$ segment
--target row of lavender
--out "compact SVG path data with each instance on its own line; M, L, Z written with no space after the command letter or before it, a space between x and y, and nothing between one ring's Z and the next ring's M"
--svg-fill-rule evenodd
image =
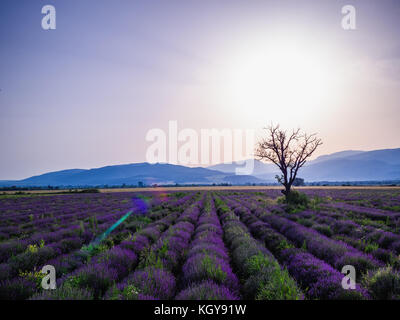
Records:
M337 280L331 281L337 288L343 277L339 272L344 265L355 265L358 277L358 282L368 290L368 295L360 286L360 293L365 298L370 297L378 299L399 299L400 274L394 269L398 268L398 244L399 236L394 233L385 231L369 226L362 227L348 218L345 213L307 210L303 212L293 213L287 213L278 206L269 204L263 205L256 196L247 194L229 196L225 199L234 209L236 213L248 222L251 230L279 257L282 264L287 265L288 269L298 282L302 284L301 275L306 275L305 285L312 289L313 284L309 283L313 273L304 271L316 270L314 280L319 280L326 282L326 270L334 268ZM295 269L304 264L309 266L299 273ZM315 296L321 298L321 291ZM290 261L299 265L290 265ZM309 296L314 296L311 289ZM325 264L323 268L319 260ZM339 294L340 299L345 297Z
M32 299L71 299L75 298L86 299L98 298L115 299L237 299L239 292L238 280L230 268L228 253L221 238L222 232L215 212L210 212L205 208L210 208L210 199L202 197L181 214L173 213L140 231L132 238L111 249L115 255L116 250L121 253L118 259L110 256L110 252L106 253L108 259L104 259L104 253L93 262L61 280L59 284L61 288L54 292L37 295ZM211 240L213 245L209 246Z
M245 299L274 300L299 300L304 298L304 295L292 277L290 277L287 271L282 269L277 261L270 251L264 246L262 242L256 240L250 233L247 228L233 212L229 209L221 198L216 195L215 199L219 215L223 225L224 233L224 237L230 248L232 257L241 280L243 295Z
M329 237L337 240L341 240L352 246L367 253L371 253L377 260L398 267L400 262L398 256L400 253L400 236L398 232L398 214L370 208L361 208L356 206L343 203L322 203L320 207L299 212L292 212L289 214L280 208L267 206L267 208L277 214L299 223L306 227L311 228ZM246 196L246 199L253 203L257 203L255 198Z
M227 197L223 197L226 203L248 227L250 231L256 238L261 240L271 251L283 266L287 268L290 273L306 293L307 297L311 299L355 299L366 298L366 294L359 288L354 291L347 291L342 288L341 283L343 276L341 273L323 260L318 258L314 255L298 246L299 241L294 242L290 238L296 240L296 234L289 238L277 231L268 223L259 217L266 217L260 211L255 214L250 211L248 203L243 203Z
M97 194L73 195L41 196L26 196L15 198L8 198L0 199L0 240L15 238L21 239L30 238L36 232L44 233L62 229L78 220L87 220L94 215L100 215L116 213L121 210L125 210L130 208L131 204L129 197L125 194L120 193L111 195Z
M22 299L29 298L34 300L51 299L221 299L235 300L243 298L248 299L303 299L304 295L295 282L265 247L262 243L253 238L245 226L236 215L224 208L219 198L213 199L211 193L196 193L183 198L181 202L174 202L174 210L168 210L163 214L157 211L158 219L126 238L118 244L91 252L77 250L46 262L51 263L60 271L56 290L48 291L41 290L33 279L17 277L15 279L3 281L0 285L1 298ZM123 233L121 228L115 235Z
M331 199L334 201L342 202L363 207L367 207L381 209L388 211L400 212L400 188L375 188L371 189L363 188L356 188L352 189L347 188L343 189L339 188L329 189L305 189L301 191L312 197L319 197Z
M184 254L187 249L200 213L202 205L202 199L198 199L194 204L189 207L180 215L175 219L163 233L159 235L158 240L150 246L144 247L141 253L139 264L135 271L122 281L113 286L106 295L105 299L171 299L175 296L177 289L177 277L183 260Z
M208 196L195 203L179 216L175 224L171 225L152 246L145 250L141 257L137 270L121 282L113 286L105 296L105 299L214 299L238 299L239 287L238 281L229 264L228 253L221 238L222 231L215 213L208 210L212 205Z
M307 195L311 198L318 198L328 200L334 202L344 203L357 206L363 209L368 208L373 208L387 212L400 212L400 188L397 187L393 188L363 188L365 187L345 188L306 188L298 189ZM274 199L283 195L282 194L279 188L268 188L270 189L250 190L241 190L241 194L253 196L256 194L265 196Z
M372 213L368 210L355 209L351 206L345 210L346 204L340 206L344 210L331 209L338 206L327 203L322 203L320 207L297 212L286 213L281 207L267 205L265 208L274 213L301 224L306 227L311 228L331 238L343 241L367 253L372 253L375 258L384 262L394 261L396 256L400 253L400 238L396 225L391 222L394 218L392 213L384 215L380 212L375 212L375 218L381 219L385 223L378 223L365 217L372 217ZM246 196L246 200L254 206L257 202L255 198Z
M108 196L102 198L97 195L88 194L86 195L77 195L30 197L23 197L15 199L1 199L0 202L1 221L0 232L6 235L7 240L3 240L0 244L0 263L7 261L9 258L25 251L29 245L34 245L39 246L43 242L47 245L69 237L75 235L79 235L84 237L90 237L93 232L96 232L95 228L113 218L118 218L128 210L132 205L128 195L116 194L112 197ZM27 218L29 221L29 228L27 225ZM15 231L10 232L11 229Z
M8 199L3 207L0 198L0 227L15 227L21 231L8 240L0 241L0 299L229 299L396 299L400 297L400 280L398 259L400 238L396 228L398 219L398 213L325 200L312 209L288 213L274 199L278 190L264 192L237 191L170 193L166 199L149 194L143 196L147 203L143 212L143 201L132 202L132 195L127 193L102 195L56 196L53 204L48 197L43 197L43 206L38 203L30 208L25 203L33 204L36 200L30 198ZM38 272L44 264L55 265L57 272L57 290L43 291L40 285L42 275ZM115 230L97 247L86 246L125 214L130 209L143 213L129 218ZM342 267L349 264L355 266L357 273L357 290L345 290L342 286ZM82 211L70 201L74 200L82 204ZM36 232L43 227L43 233Z
M160 239L146 250L140 259L137 269L121 282L109 289L104 299L226 299L233 300L242 298L249 299L303 299L303 294L293 279L282 269L269 251L260 243L253 238L236 216L222 207L220 201L216 197L217 209L209 193L204 198L184 212L160 237Z
M96 270L97 265L93 262L103 260L118 264L118 259L127 259L131 262L121 267L119 277L125 273L124 268L129 270L134 263L135 258L126 252L123 247L114 246L119 243L123 246L124 239L132 237L131 233L153 220L159 221L162 226L162 218L170 212L186 205L193 197L193 193L179 199L171 197L165 202L160 202L157 198L149 203L149 213L145 216L135 214L118 227L103 244L92 250L82 250L82 245L87 244L108 228L125 213L124 201L116 214L106 214L88 222L70 226L66 229L55 232L40 234L35 234L32 238L24 241L14 240L0 244L6 249L19 242L22 252L11 252L11 257L4 254L6 262L0 264L1 275L0 288L0 299L25 299L41 290L40 283L41 275L38 271L46 264L55 265L57 272L57 277L62 279L75 270L92 269L92 273L88 272L85 274L90 278L96 278L98 274ZM130 208L140 213L140 208L131 201ZM96 228L92 230L87 230L87 224L95 224ZM148 232L149 238L154 240L154 232ZM143 238L146 234L146 230L142 230ZM129 200L129 195L125 194L124 198ZM120 206L122 201L116 201ZM98 293L95 288L94 296ZM3 250L8 254L10 250ZM104 267L102 272L107 272ZM180 214L176 211L175 215Z

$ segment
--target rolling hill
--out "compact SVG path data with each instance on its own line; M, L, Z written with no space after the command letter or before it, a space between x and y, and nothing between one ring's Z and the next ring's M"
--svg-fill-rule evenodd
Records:
M299 171L299 176L310 182L319 181L362 181L385 180L395 180L400 179L400 148L396 149L386 149L370 151L359 151L349 150L321 156L312 161L307 162L305 166ZM273 180L275 175L279 173L278 169L273 165L269 163L265 163L255 160L255 167L253 175L260 179L269 181ZM221 164L209 167L209 169L216 169L220 171L233 173L241 165L235 164Z
M261 183L264 181L252 176L239 176L205 168L191 168L178 165L164 164L135 163L137 164L118 165L86 170L84 169L77 169L52 172L17 181L0 181L0 186L32 187L55 186L98 186L102 185L119 186L124 184L129 185L136 185L141 182L147 185L158 184L202 184L225 183L239 184L256 183Z
M141 182L147 185L158 184L219 184L226 183L238 185L268 183L275 182L275 175L279 173L275 165L254 160L254 170L252 175L235 175L235 168L244 167L244 163L220 164L206 168L198 167L193 168L179 165L165 164L160 163L156 164L142 163L109 166L92 169L73 169L47 173L16 181L0 181L0 187L8 187L12 186L23 187L72 186L76 187L91 186L105 186L136 185ZM324 181L334 182L339 181L373 181L400 180L400 148L398 149L388 149L369 151L345 151L321 156L314 160L307 163L300 171L298 176L309 182Z

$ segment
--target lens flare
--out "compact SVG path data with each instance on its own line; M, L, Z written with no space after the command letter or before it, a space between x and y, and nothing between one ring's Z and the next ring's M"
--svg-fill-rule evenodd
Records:
M89 251L93 249L99 245L104 239L106 239L109 234L114 230L123 222L133 213L133 210L130 210L122 217L115 223L103 233L99 236L93 241L89 244L87 248Z
M154 192L150 192L149 196L142 194L135 195L132 199L132 208L122 217L109 228L99 236L94 239L88 246L84 246L81 250L91 251L101 244L101 242L107 238L110 233L114 230L130 216L134 213L138 215L143 215L147 214L150 207L151 206L150 201L155 199L163 202L167 200L168 194L164 188L161 188Z

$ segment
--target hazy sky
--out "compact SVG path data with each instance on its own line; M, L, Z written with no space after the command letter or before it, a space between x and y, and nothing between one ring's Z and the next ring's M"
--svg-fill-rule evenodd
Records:
M365 150L400 147L400 2L396 0L316 0L312 1L292 0L257 1L247 0L161 0L125 1L97 0L0 0L0 179L18 179L49 171L71 168L88 168L106 165L144 161L149 142L145 141L146 133L153 128L167 129L169 120L177 120L179 129L190 128L197 130L204 128L259 129L271 122L290 128L299 126L308 132L317 132L324 142L317 154L323 154L349 149ZM357 11L357 30L344 30L341 26L343 5L354 5ZM56 7L56 30L43 30L41 9L47 3Z

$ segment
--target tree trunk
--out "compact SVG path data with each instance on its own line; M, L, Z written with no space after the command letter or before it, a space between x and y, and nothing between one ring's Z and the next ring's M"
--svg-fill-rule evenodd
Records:
M291 185L287 184L284 185L285 189L285 190L280 191L285 195L287 201L288 199L288 197L290 193L291 187Z

